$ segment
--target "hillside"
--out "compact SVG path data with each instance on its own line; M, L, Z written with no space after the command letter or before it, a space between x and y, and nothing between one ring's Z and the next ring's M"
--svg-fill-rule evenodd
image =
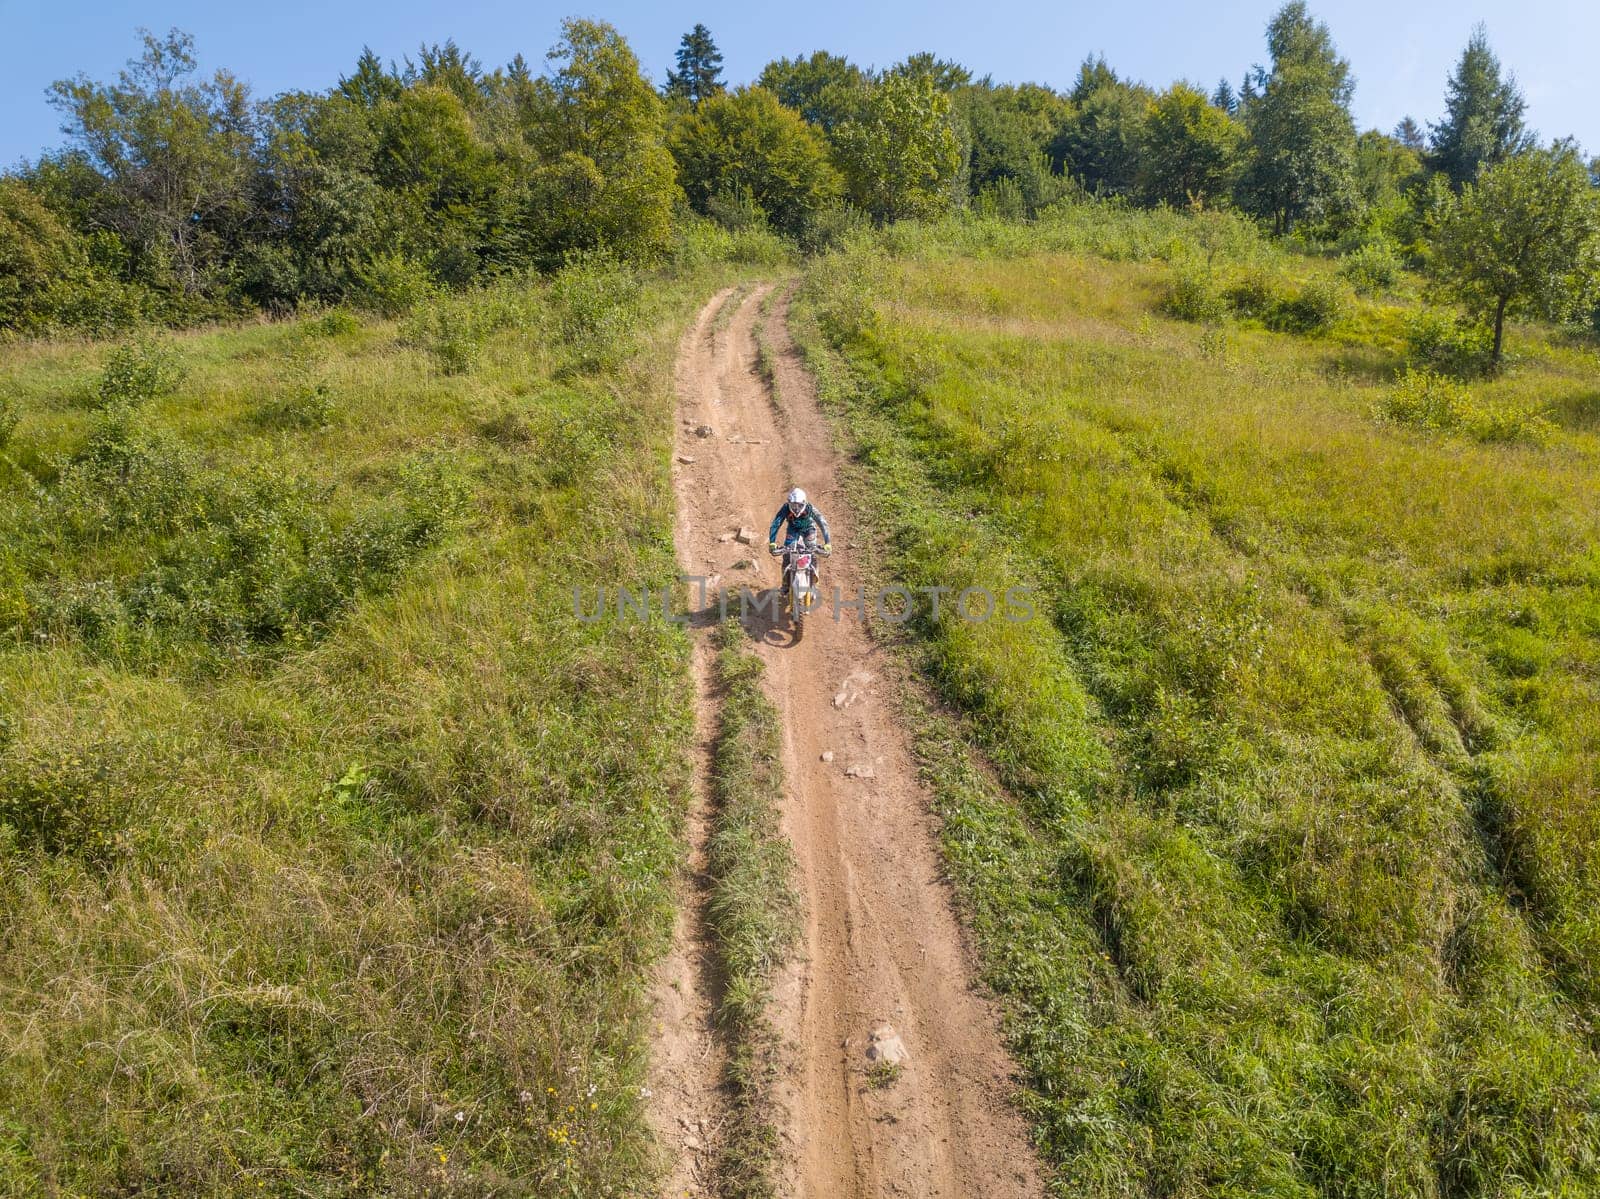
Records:
M0 459L0 1060L0 1193L17 1196L138 1194L421 1195L534 1191L586 1195L635 1191L655 1176L642 1096L648 971L670 932L686 770L685 642L675 627L572 620L576 581L671 578L670 366L681 327L706 294L741 268L710 263L648 274L595 265L421 305L402 321L361 320L342 310L169 337L137 348L43 341L9 350L0 377L20 416Z
M1404 271L1382 279L1266 239L1244 220L1077 202L1030 223L978 217L849 233L840 248L799 262L770 234L690 225L658 268L580 257L551 275L423 296L389 319L337 309L120 342L16 341L0 369L10 412L0 469L0 1190L8 1194L653 1195L892 1194L1568 1196L1600 1188L1596 667L1600 667L1600 442L1593 342L1569 330L1514 324L1509 368L1489 378L1461 369L1459 335ZM800 481L836 523L827 584L953 588L941 611L788 623L684 594L687 627L592 606L593 587L664 585L681 571L768 594L778 580L758 541L781 493ZM1033 620L964 620L953 597L967 587L1029 587Z
M1250 314L1198 324L1172 318L1197 288L1292 298L1320 284L1329 267L1260 244L1248 229L1105 212L1025 230L976 224L897 237L817 263L802 291L825 398L858 452L851 490L874 521L880 577L916 586L1033 586L1041 620L975 624L919 606L905 643L952 710L916 712L951 863L1031 1087L1028 1106L1063 1195L1580 1194L1600 1185L1600 1076L1595 1055L1597 759L1600 479L1592 346L1527 329L1525 357L1506 377L1460 385L1404 372L1418 305L1395 295L1352 303L1315 335L1277 331ZM1421 421L1407 391L1442 388L1471 420Z

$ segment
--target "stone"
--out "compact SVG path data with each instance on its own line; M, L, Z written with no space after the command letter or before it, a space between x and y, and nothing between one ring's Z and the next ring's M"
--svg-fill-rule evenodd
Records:
M735 535L735 540L742 544L749 545L754 544L755 539L755 535L754 531L746 527L741 526L737 531Z
M831 751L824 751L820 756L822 762L827 763L831 763L834 759L835 754Z
M890 1025L884 1024L873 1030L869 1036L866 1057L875 1064L898 1066L903 1064L909 1059L909 1052L895 1029Z
M875 767L865 764L855 764L846 768L845 773L847 778L868 780L875 779Z
M676 462L686 465L693 464L698 460L693 456L680 454L676 456Z

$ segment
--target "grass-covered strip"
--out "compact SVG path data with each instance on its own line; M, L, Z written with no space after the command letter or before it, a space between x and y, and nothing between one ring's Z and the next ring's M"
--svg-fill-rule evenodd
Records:
M885 575L909 583L1037 583L1043 619L1027 625L916 621L919 653L1018 803L1009 807L979 771L956 772L939 784L947 848L985 946L990 979L1013 1000L1010 1033L1035 1085L1032 1106L1062 1194L1577 1194L1600 1185L1600 1076L1593 1051L1595 732L1585 715L1596 710L1595 441L1576 402L1588 349L1524 333L1534 348L1508 377L1469 386L1481 405L1542 405L1555 430L1542 449L1416 434L1373 416L1404 362L1405 303L1358 303L1317 339L1281 333L1252 318L1204 329L1162 315L1176 269L1127 259L1189 260L1201 244L1097 259L1049 252L951 259L983 232L899 234L899 257L865 249L818 264L802 294L825 394L859 447L858 488L882 535ZM1291 283L1325 268L1274 256L1267 265ZM1068 236L1045 228L1042 250Z
M0 629L0 1193L13 1194L600 1195L648 1191L655 1163L641 1108L645 981L668 933L685 782L687 639L672 625L573 620L572 585L673 579L669 456L673 351L697 304L736 272L710 263L674 275L628 276L591 263L546 282L503 286L388 325L329 315L186 335L168 342L182 378L105 402L106 349L61 342L11 347L0 378L21 416L0 460Z
M778 1142L773 1110L777 1042L766 1012L773 976L792 948L798 925L798 899L793 884L794 856L779 826L777 806L782 786L780 719L761 689L762 662L745 647L746 636L736 620L719 629L715 676L721 710L713 760L713 825L708 847L708 866L712 881L707 915L722 973L717 1016L728 1043L732 1106L725 1129L718 1170L720 1191L731 1199L754 1199L775 1194L774 1157Z

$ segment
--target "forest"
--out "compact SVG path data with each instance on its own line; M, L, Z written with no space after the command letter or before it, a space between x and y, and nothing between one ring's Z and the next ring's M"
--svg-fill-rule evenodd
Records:
M967 213L1025 219L1083 200L1193 211L1231 209L1317 253L1344 255L1357 279L1419 267L1466 310L1487 366L1499 363L1505 317L1520 310L1563 321L1592 322L1596 260L1595 169L1572 139L1543 141L1526 125L1526 99L1478 26L1444 85L1439 119L1359 132L1350 110L1355 77L1328 27L1292 0L1266 26L1266 60L1208 90L1179 80L1161 90L1125 77L1101 57L1085 59L1068 87L1002 82L926 52L879 70L825 51L772 59L749 85L729 87L713 36L702 24L685 34L666 79L656 87L615 27L573 18L539 65L519 54L494 70L451 41L386 66L369 49L327 90L260 98L227 69L203 77L190 35L142 31L142 49L115 81L59 80L49 92L67 138L62 147L0 177L0 330L17 335L71 330L106 337L149 322L176 324L342 303L394 315L424 296L599 255L634 264L660 260L691 221L769 230L811 253L837 245L857 228Z

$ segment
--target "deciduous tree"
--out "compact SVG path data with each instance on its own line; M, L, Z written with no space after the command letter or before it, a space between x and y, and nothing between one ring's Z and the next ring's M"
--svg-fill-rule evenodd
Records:
M1145 114L1138 144L1140 159L1138 182L1140 194L1149 202L1181 206L1207 207L1229 197L1247 137L1242 126L1222 109L1212 104L1200 91L1179 82L1155 99Z
M1484 168L1443 214L1433 248L1431 265L1437 277L1476 316L1493 326L1492 363L1498 367L1502 357L1504 325L1507 315L1526 308L1549 316L1567 316L1593 300L1600 271L1600 209L1586 169L1571 143L1559 143L1548 149L1534 149Z
M50 101L65 115L64 130L106 180L103 202L93 216L94 223L116 231L135 252L170 266L172 276L187 293L199 292L231 243L245 217L255 118L246 86L224 70L202 83L186 82L197 69L192 36L173 29L163 39L143 30L144 52L111 84L96 83L83 76L53 84Z
M798 236L818 211L840 197L844 186L821 135L765 88L754 87L709 98L696 113L674 126L669 142L679 170L679 181L691 202L703 210L714 197L740 195L754 201L778 230Z
M662 102L641 72L637 57L614 27L602 22L574 19L563 23L564 38L547 56L554 71L535 82L536 110L529 136L542 164L533 174L525 216L544 258L553 260L568 250L605 246L625 256L650 258L664 248L670 233L672 204L677 191L673 158L666 147Z
M951 202L951 185L962 165L960 147L950 122L951 100L926 76L889 75L867 92L859 115L843 123L835 132L838 157L854 200L877 221L933 216L947 209Z
M1243 106L1251 141L1250 159L1240 186L1243 206L1271 220L1280 234L1303 221L1321 222L1353 211L1355 128L1348 108L1353 88L1348 62L1338 55L1328 28L1311 17L1303 0L1292 0L1276 14L1267 29L1272 68L1256 73L1256 95Z

